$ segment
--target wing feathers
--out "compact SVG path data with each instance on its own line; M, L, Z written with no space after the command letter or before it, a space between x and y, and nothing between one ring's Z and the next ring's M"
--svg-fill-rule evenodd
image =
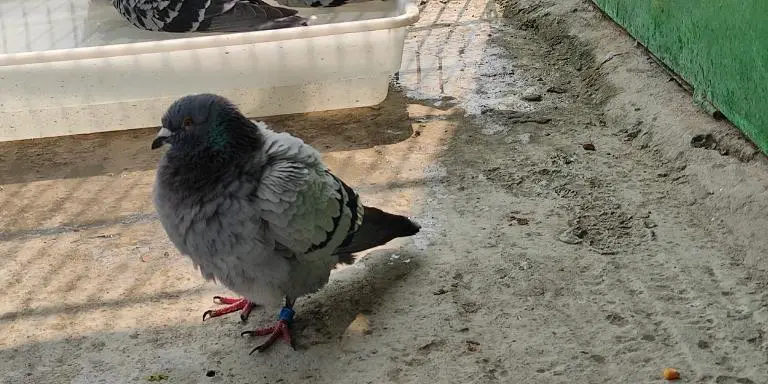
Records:
M258 189L255 192L263 220L267 221L278 242L291 250L297 255L307 254L331 246L336 247L345 237L350 221L349 217L350 211L347 207L348 194L343 184L326 169L321 160L320 154L301 140L286 133L276 133L267 129L263 129L266 138L265 148L266 162Z
M238 0L112 0L113 5L121 15L135 26L145 30L171 32L193 32L197 31L218 32L240 32L294 27L306 25L308 19L297 15L297 10L273 6L259 0L242 1Z

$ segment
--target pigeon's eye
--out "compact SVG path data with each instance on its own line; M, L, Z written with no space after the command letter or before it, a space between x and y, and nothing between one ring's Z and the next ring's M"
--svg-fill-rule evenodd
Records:
M183 121L183 127L186 128L190 127L192 125L193 121L191 117L185 117Z

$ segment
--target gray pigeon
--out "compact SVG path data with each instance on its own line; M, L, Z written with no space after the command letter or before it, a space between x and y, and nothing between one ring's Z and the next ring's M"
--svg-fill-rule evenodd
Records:
M294 316L293 303L298 297L318 290L328 282L330 272L339 263L352 263L352 254L386 243L395 238L415 235L421 227L407 218L364 205L356 192L327 169L317 150L287 133L277 133L250 121L227 99L213 94L183 96L171 105L162 119L162 127L150 148L155 149L167 143L171 146L159 163L154 190L154 203L164 230L180 252L189 257L207 280L220 282L243 298L214 297L215 301L229 305L221 309L205 311L203 319L242 310L241 317L244 321L255 304L279 304L284 298L284 305L275 326L242 333L270 338L250 352L263 351L280 337L294 346L289 327Z
M298 15L296 10L270 5L260 0L112 0L113 5L123 17L136 27L152 31L175 32L241 32L306 26L308 19Z

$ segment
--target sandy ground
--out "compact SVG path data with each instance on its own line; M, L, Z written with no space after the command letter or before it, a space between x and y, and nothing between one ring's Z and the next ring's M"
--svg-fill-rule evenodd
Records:
M3 383L142 383L154 374L171 383L656 383L664 366L678 368L684 382L729 384L768 383L766 272L763 203L768 172L764 160L725 122L717 122L691 105L691 99L623 33L586 3L577 0L508 2L500 6L480 0L424 2L422 19L409 33L401 71L388 99L378 107L265 119L320 148L332 170L358 187L370 204L414 216L425 228L416 238L394 242L335 272L328 287L297 302L297 352L280 343L267 354L247 355L258 341L239 337L239 332L275 320L276 309L255 310L246 326L236 315L201 323L202 312L212 306L211 296L227 291L208 283L172 248L155 217L149 194L159 153L148 150L155 129L0 144L0 335L0 377ZM690 147L691 135L711 133L717 150Z

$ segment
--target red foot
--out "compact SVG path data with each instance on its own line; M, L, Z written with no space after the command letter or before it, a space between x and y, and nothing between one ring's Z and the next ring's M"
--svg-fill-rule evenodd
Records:
M257 351L262 352L268 349L278 338L282 338L286 342L295 350L295 346L292 338L288 321L284 320L279 320L275 326L271 327L257 329L254 331L245 331L240 335L261 336L270 336L264 343L254 348L249 354L251 354Z
M243 322L247 321L249 314L256 305L244 298L232 298L228 297L214 296L214 302L218 304L227 304L226 306L221 308L204 312L203 317L203 322L208 318L217 317L234 312L238 310L242 310L240 316L240 317Z

